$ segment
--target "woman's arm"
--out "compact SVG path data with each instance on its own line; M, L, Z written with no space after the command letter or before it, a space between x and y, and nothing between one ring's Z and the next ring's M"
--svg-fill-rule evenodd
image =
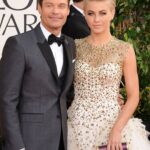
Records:
M134 112L139 102L139 84L138 79L137 68L135 54L133 48L130 48L128 51L128 53L125 59L123 69L123 73L125 78L125 82L127 95L127 99L126 103L119 116L114 126L114 128L116 128L121 131L124 127L127 122Z
M125 82L127 95L127 99L126 103L122 109L116 121L110 134L110 136L108 144L108 150L109 150L111 144L111 147L115 147L110 150L112 150L117 146L115 145L120 145L121 147L121 132L124 127L130 118L133 114L139 102L139 86L137 70L136 59L134 51L132 47L130 47L125 58L123 68L123 74L125 78Z

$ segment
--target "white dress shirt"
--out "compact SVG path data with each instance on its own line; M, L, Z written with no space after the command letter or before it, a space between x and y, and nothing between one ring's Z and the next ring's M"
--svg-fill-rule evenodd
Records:
M58 45L55 41L54 43L50 45L50 49L51 48L55 61L57 70L58 77L60 74L62 69L63 63L63 46L62 45L58 46ZM40 26L43 33L46 39L47 41L50 34L51 36L51 34L42 24L41 22L40 25ZM60 34L56 37L60 37L61 36L61 32Z

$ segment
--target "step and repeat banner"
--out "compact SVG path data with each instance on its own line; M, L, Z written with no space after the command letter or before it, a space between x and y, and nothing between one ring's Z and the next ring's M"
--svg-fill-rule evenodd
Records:
M28 31L35 27L39 21L39 15L37 9L37 0L0 0L0 58L1 56L2 50L5 43L8 37Z
M37 0L0 0L0 57L1 59L2 50L6 41L8 37L25 32L32 29L33 28L37 25L40 19L39 12L38 14L37 7ZM71 2L72 4L72 1Z

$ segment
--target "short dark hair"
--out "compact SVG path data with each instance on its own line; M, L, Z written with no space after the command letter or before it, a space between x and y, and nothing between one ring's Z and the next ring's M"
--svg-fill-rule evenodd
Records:
M82 2L84 0L73 0L73 2Z
M40 5L41 7L42 5L43 0L38 0L38 2ZM68 0L68 3L70 3L70 0Z
M43 0L38 0L38 5L39 3L41 7Z

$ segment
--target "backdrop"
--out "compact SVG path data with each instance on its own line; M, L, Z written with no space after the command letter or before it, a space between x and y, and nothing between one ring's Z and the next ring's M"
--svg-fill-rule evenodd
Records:
M30 30L36 26L39 21L39 15L37 9L37 0L0 0L0 59L3 47L7 38L13 35L19 34L27 31Z
M2 50L6 40L10 36L22 33L32 29L32 28L36 26L36 25L39 21L39 15L37 9L36 11L37 5L37 0L0 0L0 58L1 56Z

